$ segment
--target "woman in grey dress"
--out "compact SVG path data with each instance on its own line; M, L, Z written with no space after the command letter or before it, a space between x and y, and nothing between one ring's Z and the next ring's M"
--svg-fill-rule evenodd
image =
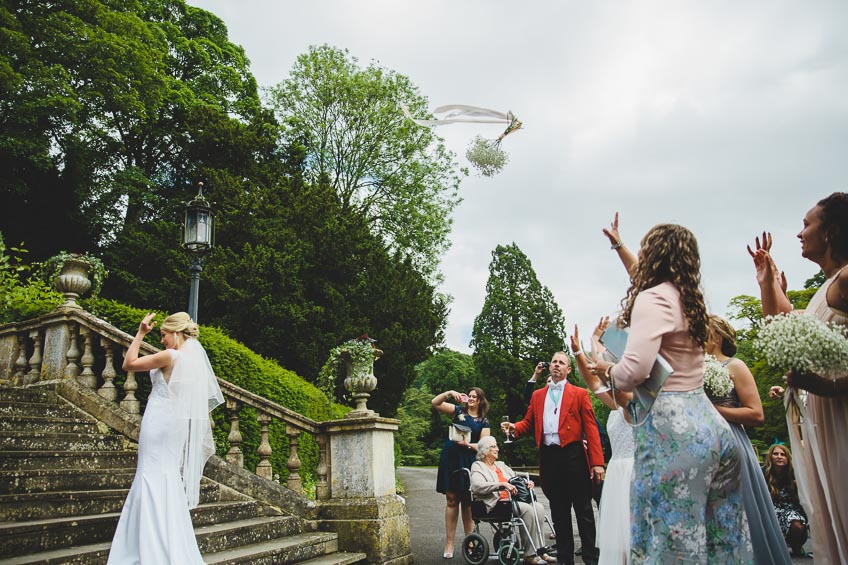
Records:
M736 440L742 464L740 489L743 495L743 504L748 520L754 553L754 559L756 564L792 564L775 511L768 486L765 481L758 460L743 426L760 426L764 420L763 409L754 378L745 363L733 357L737 349L735 330L726 320L711 314L709 322L710 336L705 346L705 351L712 355L728 369L734 386L728 397L714 402L716 408L729 424Z

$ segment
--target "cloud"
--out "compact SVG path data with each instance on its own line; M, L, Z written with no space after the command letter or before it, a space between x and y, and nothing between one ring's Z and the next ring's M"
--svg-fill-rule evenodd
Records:
M615 1L571 2L558 0L520 3L498 0L404 2L380 0L299 2L206 0L192 2L222 17L234 42L244 46L259 84L270 87L285 78L296 57L311 45L326 43L347 49L363 63L373 60L410 77L434 105L461 103L514 111L526 127L503 142L511 160L500 175L490 178L469 177L462 185L463 204L455 211L452 248L443 259L444 291L453 296L447 332L447 346L467 352L472 324L483 303L491 251L498 245L515 241L530 258L542 284L550 287L569 323L590 328L602 314L615 311L629 281L600 230L620 210L623 234L633 249L652 224L673 221L693 229L701 244L703 284L711 309L723 314L731 296L758 293L746 247L763 228L774 231L776 261L788 273L790 288L800 288L819 268L800 257L796 235L805 211L829 192L848 189L848 103L844 94L848 88L848 2ZM456 124L438 130L463 166L466 145L477 132L494 137L500 131Z

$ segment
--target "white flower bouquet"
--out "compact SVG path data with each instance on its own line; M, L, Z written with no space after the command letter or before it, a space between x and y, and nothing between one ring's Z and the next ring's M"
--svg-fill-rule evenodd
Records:
M478 134L472 141L466 153L466 157L469 161L483 176L490 177L501 171L508 161L508 154L500 148L500 140L485 139Z
M848 368L848 334L845 327L834 324L828 324L809 314L783 314L776 316L770 316L758 323L759 332L754 345L770 367L784 371L794 371L800 373L814 373L824 377L831 378L844 374Z
M712 355L706 354L705 359L704 391L711 400L718 401L724 401L733 389L733 382L730 376L728 369L724 366Z

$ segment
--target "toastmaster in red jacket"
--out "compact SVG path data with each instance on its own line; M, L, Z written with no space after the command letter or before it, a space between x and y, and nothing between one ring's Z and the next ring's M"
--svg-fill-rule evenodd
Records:
M559 563L574 564L574 546L571 513L572 505L577 517L578 529L583 549L582 555L585 563L595 563L599 551L595 546L596 531L591 503L592 480L603 480L604 460L598 428L587 390L568 383L565 379L571 370L569 357L563 352L556 352L550 363L551 384L534 392L524 419L514 424L505 421L501 427L518 436L533 433L540 452L540 474L543 490L550 503L553 523L556 534ZM587 440L588 448L584 451L583 438Z

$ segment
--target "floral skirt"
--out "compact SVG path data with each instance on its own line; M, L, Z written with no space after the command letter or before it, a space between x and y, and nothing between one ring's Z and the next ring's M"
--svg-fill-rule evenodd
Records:
M644 424L634 429L636 446L631 493L633 519L631 527L631 563L720 563L724 564L751 563L753 558L749 529L743 508L740 490L740 460L736 442L728 424L717 412L701 388L686 392L663 392L658 396L651 413Z

